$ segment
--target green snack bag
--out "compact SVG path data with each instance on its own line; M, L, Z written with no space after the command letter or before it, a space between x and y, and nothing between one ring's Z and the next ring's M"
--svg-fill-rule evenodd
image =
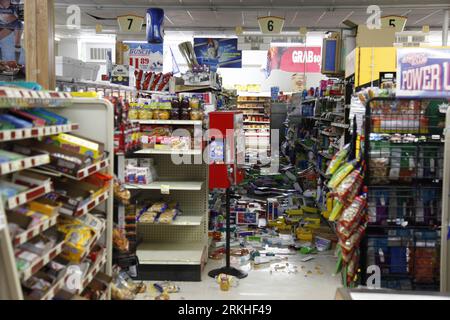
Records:
M328 187L332 189L336 188L342 181L346 176L352 172L355 167L356 163L356 160L353 160L352 162L344 164L344 165L340 167L338 171L333 175L328 184Z
M329 218L329 221L336 221L340 216L342 212L344 207L342 203L340 201L336 200Z
M350 144L348 144L334 156L329 165L326 171L326 175L331 175L335 173L338 170L342 163L345 158L347 157L350 146Z

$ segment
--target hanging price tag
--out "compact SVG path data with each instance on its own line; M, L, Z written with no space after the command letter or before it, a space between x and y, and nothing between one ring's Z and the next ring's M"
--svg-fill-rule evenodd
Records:
M168 194L166 195L170 194L170 186L168 185L161 185L161 194Z

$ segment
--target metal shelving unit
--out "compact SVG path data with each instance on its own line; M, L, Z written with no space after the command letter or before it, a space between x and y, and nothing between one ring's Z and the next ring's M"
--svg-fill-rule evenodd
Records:
M246 163L255 163L264 159L261 158L267 155L270 148L270 114L269 110L270 98L254 96L250 97L246 96L239 96L237 102L237 110L242 111L244 115L244 126L246 146ZM250 127L253 125L259 127Z
M203 150L199 149L181 150L176 150L156 149L141 149L143 150L136 151L135 154L140 155L148 154L159 155L201 155Z
M440 250L442 228L447 229L445 222L445 212L441 217L442 199L444 156L444 145L433 136L442 137L444 117L431 100L398 99L392 98L375 98L368 101L366 106L364 159L366 164L365 184L368 188L368 202L369 222L364 240L361 245L361 269L365 270L368 265L377 264L381 269L381 285L392 289L411 290L439 290L439 255L446 259L445 249ZM365 272L361 281L365 282Z
M170 125L186 125L201 126L203 122L204 121L198 120L161 120L154 119L150 120L130 120L130 122L134 123L145 124L152 125L150 124Z
M65 125L45 126L33 128L16 129L8 130L0 130L0 142L4 142L18 140L33 138L38 138L56 134L61 133L69 132L77 130L79 128L78 124L69 124Z
M103 92L104 97L113 96L122 96L130 100L133 98L136 93L136 89L133 87L115 84L110 83L108 82L83 80L83 81L74 79L61 77L57 77L57 82L58 90L63 91L80 92Z
M130 189L153 190L174 190L195 191L199 191L202 189L203 181L163 181L159 180L148 184L125 184L125 188Z
M153 223L143 223L137 222L137 235L139 243L136 249L136 254L139 259L138 278L144 280L168 280L201 281L201 271L207 259L207 251L208 201L208 164L184 164L178 165L172 162L171 154L152 154L160 180L147 185L129 185L125 186L133 193L135 201L143 200L146 204L160 200L169 201L177 201L182 212L171 224ZM137 153L134 157L145 159L146 155ZM119 167L119 177L124 174ZM183 156L193 157L189 153Z
M208 165L203 160L202 136L203 132L203 121L185 120L130 120L141 125L147 125L194 126L194 143L192 149L184 150L146 148L124 156L118 154L118 176L120 180L124 180L126 158L152 158L159 177L157 181L146 184L127 184L123 185L132 193L132 203L149 204L159 201L169 202L174 201L178 202L181 213L170 224L158 223L147 223L135 221L137 244L135 252L139 260L137 279L142 280L165 280L200 281L203 267L207 259L208 231ZM125 229L125 208L122 204L118 206L119 228ZM189 161L178 164L181 159ZM193 92L199 92L196 86L195 90L191 88ZM208 86L204 90L211 90Z
M446 123L444 133L444 157L443 178L442 201L442 218L441 241L441 250L440 255L441 259L440 264L440 292L450 292L450 247L449 243L450 231L450 169L450 130L449 132L450 124L450 107L446 111Z
M0 166L0 175L3 175L23 170L32 168L38 166L44 165L49 163L50 159L48 154L41 154L43 155L38 155L30 157L26 157L18 160L15 160L3 163Z
M107 158L85 170L81 170L77 176L68 176L75 182L100 170L110 175L113 175L113 126L114 112L113 107L108 101L100 99L72 99L68 93L57 92L34 91L23 89L0 88L0 108L30 108L37 107L52 108L54 112L74 122L66 125L0 131L0 141L4 142L48 136L62 132L70 132L74 130L85 137L104 143ZM47 171L44 166L48 161L27 158L19 162L2 167L2 175L8 174L30 168L47 173L50 179L42 185L35 186L21 193L0 202L0 283L0 299L24 299L21 282L29 278L41 269L49 262L58 257L65 250L65 241L60 238L54 247L43 254L27 268L18 272L14 254L14 247L26 243L42 233L55 227L59 218L57 214L10 239L5 211L40 197L53 190L52 180L64 175ZM112 231L113 215L112 183L103 193L78 210L76 215L82 215L96 207L105 213L106 218L102 229L93 237L90 249L99 243L100 238L105 238L104 255L102 267L95 270L97 272L104 268L105 273L110 275L112 271ZM67 274L63 273L40 299L52 299L67 283ZM104 294L105 299L111 297L108 289Z

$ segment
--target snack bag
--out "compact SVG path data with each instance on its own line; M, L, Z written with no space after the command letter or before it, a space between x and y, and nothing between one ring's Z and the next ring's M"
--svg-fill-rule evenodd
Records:
M384 184L389 183L388 175L389 171L389 162L390 162L388 157L384 157L382 158L371 158L369 162L370 166L368 167L370 168L371 182L374 184Z
M351 284L355 282L359 265L359 260L360 256L358 248L357 250L354 250L354 251L347 266L347 280L348 284Z
M143 70L138 70L137 68L134 72L135 78L135 84L136 90L141 90L142 88L142 82L144 74L143 75Z
M160 213L164 212L167 208L167 203L163 202L156 202L150 207L148 211L151 211Z
M336 200L334 203L333 208L329 216L329 221L336 221L340 216L343 210L344 206L339 200Z
M367 202L365 198L361 197L356 197L355 199L349 207L345 209L342 215L339 220L340 224L346 227L350 227L359 217L363 211L366 206Z
M124 235L123 231L120 230L115 228L116 229L113 229L113 247L121 251L128 251L129 249L129 242L125 235Z
M348 205L352 202L359 190L363 183L363 179L360 173L360 170L355 170L347 176L339 185L336 189L335 193L339 200L344 204Z
M346 157L348 155L349 147L350 149L350 144L348 144L334 156L329 165L326 171L326 175L331 175L338 170L342 162Z
M339 244L342 250L343 258L345 262L349 262L355 249L358 247L361 240L364 234L366 227L366 225L360 225L352 235L346 240L339 239Z
M178 210L174 209L170 209L172 210L167 210L164 212L160 214L158 221L163 224L169 224L173 222L178 214Z
M328 188L335 189L348 174L355 168L356 163L355 159L354 161L345 164L338 169L334 174L330 180L328 184Z
M61 254L61 256L71 262L79 263L84 254L88 248L92 238L95 234L91 228L81 225L73 225L73 228L68 227L65 239L65 248Z
M147 211L141 215L139 219L139 222L144 223L152 223L156 222L156 220L159 214L159 212L151 211Z

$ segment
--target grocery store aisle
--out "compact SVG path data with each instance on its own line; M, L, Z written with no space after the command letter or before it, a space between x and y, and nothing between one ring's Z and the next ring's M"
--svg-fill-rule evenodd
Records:
M227 292L221 291L214 279L208 277L208 271L221 266L219 261L209 260L204 272L202 282L173 282L181 288L179 293L170 294L170 299L175 300L243 300L247 299L252 300L279 300L302 299L306 300L321 299L334 299L336 289L341 286L339 275L333 275L336 262L336 258L333 257L331 250L323 255L315 255L313 260L302 262L302 255L289 256L287 262L291 268L297 267L297 273L288 273L285 268L277 271L273 271L274 267L277 263L272 264L272 267L268 266L250 270L248 277L241 280L237 287L233 287ZM141 300L154 299L158 293L152 287L153 282L148 282L148 289L146 293L139 295L137 299ZM286 262L281 262L277 264L281 266L286 266Z

